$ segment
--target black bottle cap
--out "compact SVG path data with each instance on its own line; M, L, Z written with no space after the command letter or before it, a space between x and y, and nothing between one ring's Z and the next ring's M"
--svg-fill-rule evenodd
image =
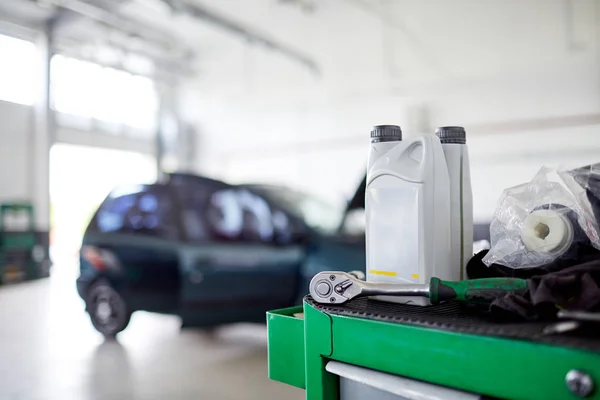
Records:
M442 144L466 144L466 133L464 127L454 126L449 126L445 127L441 127L437 128L435 133L440 140Z
M371 139L371 143L385 142L392 141L402 141L402 132L400 127L395 125L377 125L379 126L374 126L370 134Z

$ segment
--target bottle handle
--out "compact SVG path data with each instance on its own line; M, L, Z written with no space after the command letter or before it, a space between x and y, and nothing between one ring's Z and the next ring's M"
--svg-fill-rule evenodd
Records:
M408 158L418 163L420 169L422 173L425 167L425 162L429 155L425 153L427 148L425 141L427 139L423 136L420 136L405 150L408 154Z

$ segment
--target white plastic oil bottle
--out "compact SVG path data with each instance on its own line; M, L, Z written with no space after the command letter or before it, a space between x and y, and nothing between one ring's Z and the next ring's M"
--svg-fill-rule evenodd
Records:
M467 263L473 254L473 206L468 149L466 143L466 133L463 127L452 126L436 128L436 133L442 145L448 170L450 182L451 241L451 252L452 268L460 268L460 279L467 279L466 268Z
M368 163L365 200L366 216L367 282L405 283L426 284L433 275L442 279L459 280L459 270L451 267L450 250L450 189L447 165L440 140L431 134L403 140L400 127L392 125L374 126L371 135L371 145ZM382 300L420 305L429 305L428 299L407 297L377 297Z

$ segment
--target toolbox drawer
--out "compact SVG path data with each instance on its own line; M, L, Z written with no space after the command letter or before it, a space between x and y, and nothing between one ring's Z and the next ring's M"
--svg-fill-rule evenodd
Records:
M268 344L268 373L270 379L305 389L305 364L304 341L304 320L293 315L303 313L303 306L295 307L271 311L267 312Z
M450 400L480 400L480 396L470 393L390 374L349 364L334 361L330 361L326 366L327 371L339 377L339 388L340 400L358 400L362 399L379 400L411 400L428 399L433 400L437 399Z

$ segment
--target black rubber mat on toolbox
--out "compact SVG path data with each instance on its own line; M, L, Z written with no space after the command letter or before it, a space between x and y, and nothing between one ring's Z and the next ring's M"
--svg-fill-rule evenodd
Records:
M314 301L308 295L305 300L318 310L329 314L349 316L402 324L476 335L501 337L583 349L600 352L600 338L599 331L584 330L574 333L558 335L543 335L542 330L553 322L539 322L507 323L491 320L485 311L480 308L468 306L457 302L449 302L437 305L425 307L384 302L363 298L352 300L342 305L321 304Z

